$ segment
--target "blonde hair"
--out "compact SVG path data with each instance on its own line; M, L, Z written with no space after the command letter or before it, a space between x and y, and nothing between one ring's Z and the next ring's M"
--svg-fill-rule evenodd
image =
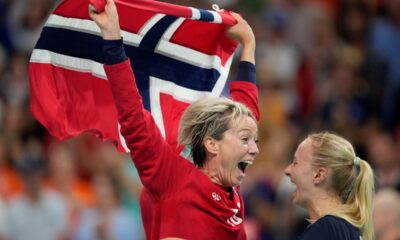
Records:
M374 180L373 172L369 164L365 161L358 158L350 142L343 138L335 134L327 132L322 132L309 135L308 138L312 140L313 154L313 165L319 167L329 167L332 171L329 182L332 190L341 197L343 203L340 207L336 208L329 213L330 214L344 219L360 230L363 240L372 240L374 236L372 221L372 211L374 191Z
M206 152L203 143L204 139L208 136L220 141L224 134L232 125L233 121L244 115L254 118L250 110L245 105L226 98L207 98L198 101L190 105L184 112L179 124L178 139L178 143L184 145L189 145L194 164L198 167L202 167L206 159Z

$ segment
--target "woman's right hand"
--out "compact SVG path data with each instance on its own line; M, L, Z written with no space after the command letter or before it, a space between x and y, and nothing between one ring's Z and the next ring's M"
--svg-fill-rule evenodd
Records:
M105 8L103 12L96 12L96 11L93 5L89 5L89 14L91 18L99 27L100 28L103 39L108 40L117 40L121 39L121 35L120 30L118 13L115 5L114 0L106 0L106 3Z

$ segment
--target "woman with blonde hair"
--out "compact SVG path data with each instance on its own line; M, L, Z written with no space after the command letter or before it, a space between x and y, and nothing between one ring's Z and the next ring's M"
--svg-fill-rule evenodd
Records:
M373 172L369 164L357 156L350 142L343 138L335 134L327 132L320 132L308 136L298 147L295 153L293 162L286 168L285 173L297 188L293 194L293 203L303 207L308 211L311 225L305 230L299 239L357 239L372 240L374 236L372 224L372 212L374 189Z

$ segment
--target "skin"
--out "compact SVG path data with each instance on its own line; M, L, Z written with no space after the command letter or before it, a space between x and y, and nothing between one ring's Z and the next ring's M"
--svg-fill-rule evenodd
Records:
M211 138L207 138L204 143L208 153L207 155L207 159L204 166L201 170L214 182L220 185L227 187L237 186L240 185L246 173L239 169L238 164L242 161L246 161L254 162L256 156L259 152L257 145L258 138L257 133L258 131L256 123L251 117L245 116L240 116L230 129L225 132L221 140L216 140Z
M331 210L341 204L340 197L336 194L329 190L329 178L331 171L325 167L317 167L312 164L313 149L312 142L308 137L299 145L295 153L293 162L285 169L285 174L290 178L291 182L295 185L296 189L293 194L292 202L295 204L305 208L308 212L312 221L315 221L327 214Z

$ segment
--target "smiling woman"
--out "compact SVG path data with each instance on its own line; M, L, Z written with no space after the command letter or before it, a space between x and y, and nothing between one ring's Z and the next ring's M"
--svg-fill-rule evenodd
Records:
M372 205L374 192L373 173L369 164L365 161L356 156L352 145L345 139L337 135L326 132L322 132L309 135L298 147L295 153L294 160L286 169L285 173L297 188L293 194L293 203L303 207L308 211L310 218L311 225L307 228L300 238L310 240L314 239L351 240L359 240L361 235L364 240L373 240L372 213Z
M141 211L147 239L246 239L243 221L244 217L244 205L239 186L244 177L247 166L253 163L258 152L257 141L257 125L255 120L259 118L258 93L255 83L255 39L251 27L238 14L232 13L238 24L227 28L226 35L230 38L236 40L243 45L238 71L238 80L231 83L230 92L232 100L225 98L211 98L198 101L187 108L180 123L179 132L179 142L189 148L194 164L178 154L176 149L167 144L150 114L144 109L131 66L123 48L116 7L112 0L108 0L104 12L98 13L91 10L89 15L101 29L104 44L106 65L104 67L118 112L118 117L122 132L144 187L141 196Z

